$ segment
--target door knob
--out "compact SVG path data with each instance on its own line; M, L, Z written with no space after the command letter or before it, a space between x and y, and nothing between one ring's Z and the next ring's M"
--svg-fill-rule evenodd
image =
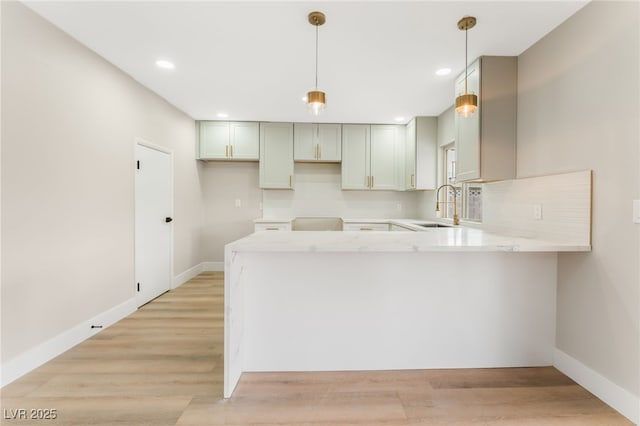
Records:
M166 217L165 220L166 223L169 223L173 221L174 220L170 217Z

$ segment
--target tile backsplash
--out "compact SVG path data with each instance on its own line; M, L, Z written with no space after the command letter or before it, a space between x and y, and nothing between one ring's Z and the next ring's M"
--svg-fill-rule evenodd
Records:
M416 195L412 192L393 191L341 190L341 164L311 163L295 163L294 190L263 190L262 200L263 206L263 218L289 218L306 216L319 217L331 216L349 218L413 218L418 216L418 203Z
M581 244L590 244L591 236L591 192L592 174L590 170L576 172L519 179L485 184L483 188L483 228L489 231L521 237L536 238L553 241L573 242Z

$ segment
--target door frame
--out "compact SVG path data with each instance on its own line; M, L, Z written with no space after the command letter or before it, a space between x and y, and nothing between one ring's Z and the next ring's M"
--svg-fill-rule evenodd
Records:
M134 276L133 285L135 298L137 298L137 284L135 251L136 243L136 228L135 224L136 220L135 204L136 196L136 172L137 166L136 153L136 149L138 145L164 153L169 155L170 163L170 198L171 202L170 213L170 217L174 218L174 207L175 203L174 194L174 155L173 150L150 142L140 137L134 137L132 168L134 170L133 179L133 186L134 190L133 199L133 207L134 211L133 222L134 235L133 233L134 245L133 255L134 259ZM170 226L170 248L169 287L171 291L176 288L174 281L174 226Z

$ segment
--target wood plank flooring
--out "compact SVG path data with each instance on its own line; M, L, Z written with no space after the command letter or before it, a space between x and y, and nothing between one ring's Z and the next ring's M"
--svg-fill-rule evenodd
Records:
M518 425L545 426L550 425L600 426L633 424L554 368L540 368L305 373L244 373L233 398L222 400L223 361L223 274L214 272L202 274L141 308L133 314L2 389L0 419L1 424L32 425L307 425L473 425L497 426ZM30 420L10 419L12 410L22 408L57 409L56 420Z

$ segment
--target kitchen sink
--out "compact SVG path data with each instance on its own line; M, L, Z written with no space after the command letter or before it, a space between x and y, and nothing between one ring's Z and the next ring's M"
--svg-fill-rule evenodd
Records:
M429 228L438 228L442 227L443 228L447 228L451 227L451 225L447 225L436 223L416 223L415 225L422 227Z
M343 231L343 223L341 217L297 217L293 220L292 227L292 231Z

